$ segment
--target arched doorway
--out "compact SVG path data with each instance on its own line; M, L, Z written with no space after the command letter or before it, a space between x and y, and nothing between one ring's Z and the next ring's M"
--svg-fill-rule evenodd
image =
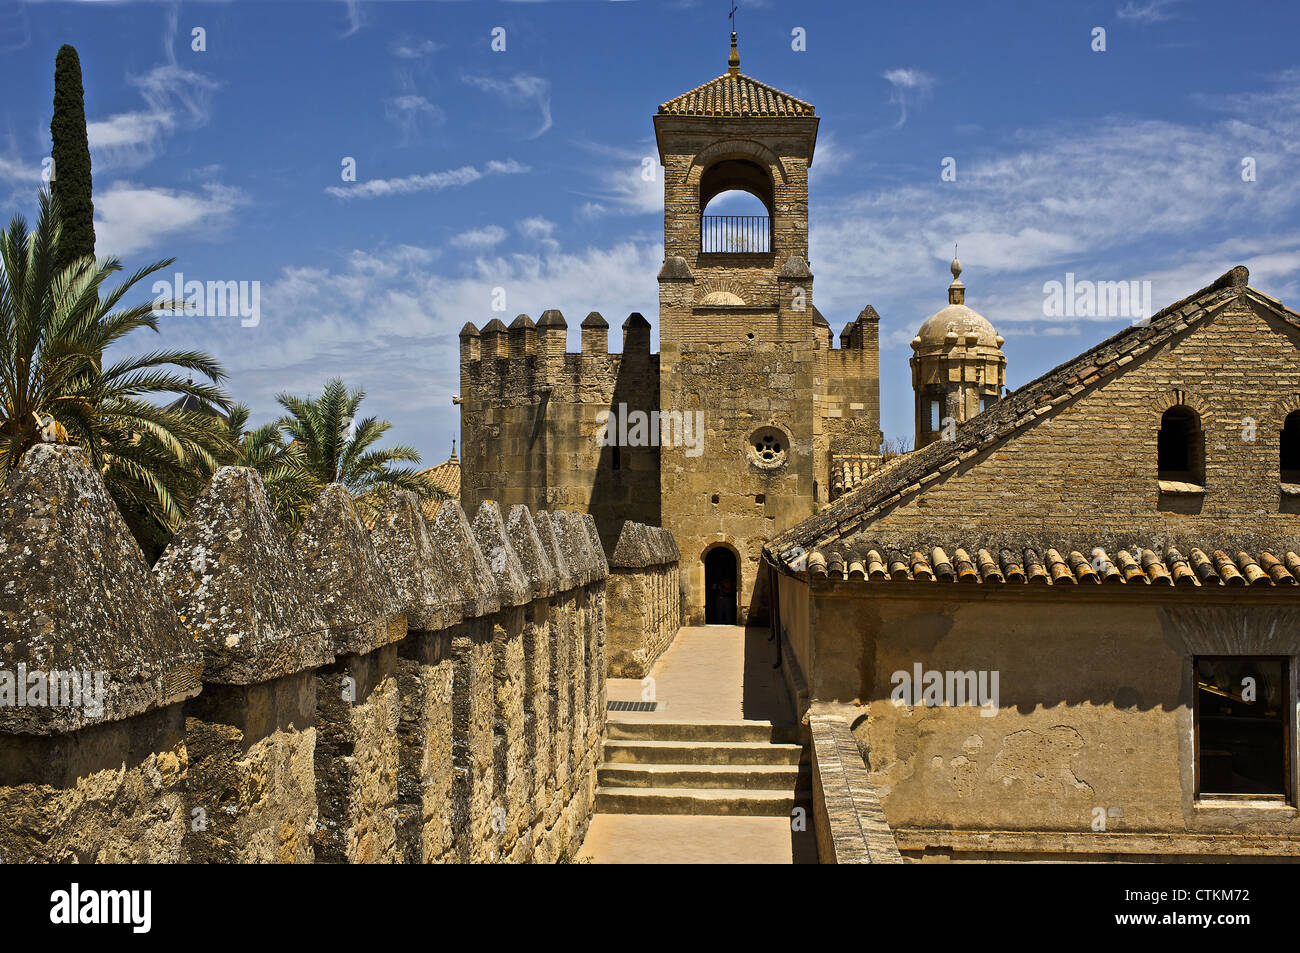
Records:
M728 546L720 545L711 549L704 555L705 583L705 624L731 625L736 623L736 613L738 583L737 556Z

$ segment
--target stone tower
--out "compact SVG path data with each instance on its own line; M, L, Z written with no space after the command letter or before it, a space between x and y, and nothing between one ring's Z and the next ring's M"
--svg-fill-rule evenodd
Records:
M815 325L813 278L808 261L808 169L812 162L819 120L811 105L742 74L734 32L727 72L661 105L653 121L664 174L665 261L660 273L660 411L701 416L703 445L689 453L663 443L660 455L662 523L674 533L681 549L688 620L715 621L709 610L715 584L732 572L737 590L735 621L765 617L768 594L758 571L763 543L811 513L825 496L831 446L823 417L827 373L844 378L843 360L823 366L831 335ZM859 333L849 376L863 385L865 396L853 402L869 423L863 449L879 449L876 322L868 320L869 332ZM767 216L705 216L705 209L715 196L738 189L760 200Z
M813 277L808 260L808 178L819 120L811 105L741 73L734 33L727 72L660 106L654 124L664 175L664 261L660 273L660 353L651 353L651 323L636 313L622 323L622 354L608 351L609 323L596 311L581 322L581 353L566 351L567 322L558 310L545 310L537 322L522 313L508 326L495 317L480 329L468 322L460 333L462 453L461 503L469 511L484 501L592 513L606 549L611 551L625 520L668 527L681 548L684 622L767 620L767 576L760 561L763 544L831 500L831 472L866 472L880 460L878 314L869 304L836 336L813 304ZM761 201L764 215L704 215L712 198L737 190ZM708 596L730 589L727 612Z
M956 426L981 412L998 399L1005 384L1006 359L1001 350L1004 340L986 318L965 305L960 261L954 257L950 267L953 279L948 289L948 305L925 320L911 343L914 353L910 361L915 399L915 445L918 449L953 432Z

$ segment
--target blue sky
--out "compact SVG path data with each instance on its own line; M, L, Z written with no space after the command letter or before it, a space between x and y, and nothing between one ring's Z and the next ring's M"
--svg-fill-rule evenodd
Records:
M314 393L334 374L369 392L364 410L395 422L394 437L440 462L458 431L457 331L464 322L561 309L576 351L579 320L596 309L616 328L635 309L657 324L657 271L662 258L662 184L642 179L642 157L655 156L651 118L658 104L726 70L728 1L412 2L0 3L0 186L4 216L32 213L48 141L54 55L61 42L76 45L82 59L94 169L99 254L118 254L130 266L173 255L187 279L261 282L261 322L252 328L231 317L167 317L160 339L145 332L127 347L202 346L231 371L230 391L263 421L277 415L276 392ZM924 318L944 305L953 242L959 242L968 299L1004 336L1013 389L1124 326L1126 319L1044 317L1044 282L1151 280L1154 309L1191 293L1239 262L1250 268L1253 285L1295 307L1300 303L1300 74L1294 51L1300 5L1279 0L1230 4L1172 0L1089 2L876 4L772 1L738 3L742 71L814 104L822 121L810 185L814 301L837 331L869 302L881 313L882 420L887 436L912 435L908 342ZM356 183L341 182L343 158L356 159ZM956 181L941 181L943 157L956 159ZM491 310L496 287L506 289L506 313ZM505 28L506 51L491 50L495 27ZM1106 51L1092 50L1094 27L1105 28ZM1254 159L1255 182L1242 181L1242 159ZM206 51L192 50L194 28L205 30ZM791 49L796 27L806 34L806 51Z

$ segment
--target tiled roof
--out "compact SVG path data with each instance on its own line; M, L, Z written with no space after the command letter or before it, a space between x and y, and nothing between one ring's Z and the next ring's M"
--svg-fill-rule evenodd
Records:
M1099 386L1138 358L1162 346L1241 294L1266 305L1281 317L1300 328L1300 315L1282 306L1279 302L1247 286L1249 274L1245 266L1237 266L1200 291L1163 309L1144 322L1129 327L1024 386L957 428L953 440L939 440L902 457L897 464L882 468L826 508L784 532L765 547L768 555L787 567L804 554L861 533L878 516L918 493L922 488L980 454L986 453L1066 402Z
M832 454L830 471L831 481L831 499L834 500L864 482L881 463L879 454Z
M1138 547L1111 553L1097 547L1085 555L1074 549L1063 554L1054 548L1018 547L997 549L952 547L950 557L947 549L936 547L928 551L885 548L849 543L818 549L809 554L805 563L811 577L840 581L956 583L1065 586L1111 584L1202 587L1295 586L1300 583L1300 555L1287 550L1280 558L1268 552L1250 553L1190 548L1185 553L1171 546L1158 552Z
M765 118L814 117L815 111L812 105L743 74L728 72L659 106L659 114L686 116Z
M444 492L452 499L460 499L461 463L453 447L452 455L447 461L425 469L419 475L425 477L438 489ZM423 504L425 519L432 519L441 505L442 500L427 499Z
M418 472L418 476L426 478L438 489L447 494L446 497L425 497L420 500L420 508L425 520L431 523L436 519L437 514L445 499L459 500L461 467L454 445L450 458L446 461ZM375 505L361 507L360 514L363 522L369 530L373 528L377 514L377 507L383 504L383 496L373 491L357 498Z

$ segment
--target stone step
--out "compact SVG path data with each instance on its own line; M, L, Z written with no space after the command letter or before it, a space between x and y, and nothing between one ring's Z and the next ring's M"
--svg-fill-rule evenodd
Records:
M703 766L688 764L607 764L598 767L598 784L603 788L737 789L769 791L794 791L802 778L806 783L810 772L797 764L774 765L732 764L716 764Z
M719 764L750 765L796 765L801 759L803 752L801 745L742 741L707 741L607 740L604 744L604 760L613 764L667 764L690 765Z
M796 806L804 808L811 823L811 802L805 796L788 791L755 791L719 788L711 789L637 788L601 787L597 793L595 807L597 812L614 814L788 816Z
M791 724L775 724L769 721L719 721L686 723L642 720L618 719L611 716L607 722L606 738L614 740L703 741L770 742L785 744L798 742L798 726Z

